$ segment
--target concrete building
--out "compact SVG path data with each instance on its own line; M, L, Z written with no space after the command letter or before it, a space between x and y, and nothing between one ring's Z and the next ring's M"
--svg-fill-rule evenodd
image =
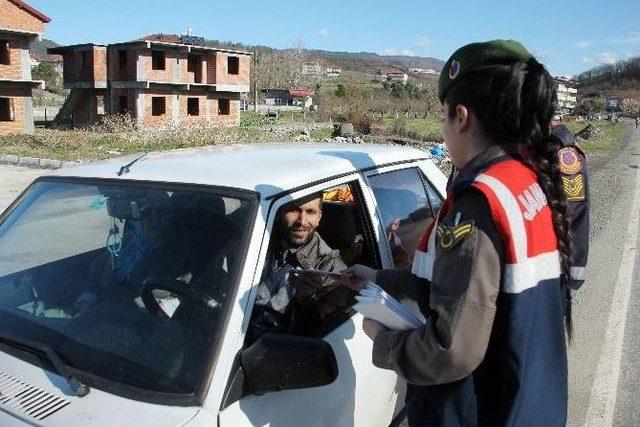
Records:
M301 73L303 76L310 77L318 77L322 75L322 66L318 63L304 63L301 67Z
M5 135L11 133L34 133L32 90L44 82L32 80L29 50L30 43L40 37L44 33L45 25L52 20L42 13L20 0L0 0L0 135Z
M557 88L558 106L561 110L567 110L572 111L577 105L577 83L569 79L556 77L555 80L557 84Z
M250 92L251 53L205 46L203 38L191 36L150 35L141 40L109 45L84 44L48 49L49 54L61 54L64 58L64 86L72 91L55 119L59 123L68 123L75 127L87 126L99 120L98 105L104 105L104 114L130 114L140 126L149 126L188 123L217 126L237 125L239 121L240 101L241 94Z

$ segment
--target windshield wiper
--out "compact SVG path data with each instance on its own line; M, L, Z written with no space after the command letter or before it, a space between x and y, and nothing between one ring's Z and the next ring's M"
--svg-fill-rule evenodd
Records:
M140 160L148 154L148 152L145 152L145 153L136 158L129 163L121 167L119 171L117 172L117 176L122 176L122 175L130 172L130 167Z
M57 352L53 348L46 344L19 337L0 331L0 338L9 344L13 344L13 346L33 353L35 352L44 354L50 361L59 374L63 376L77 397L83 397L89 394L90 387L82 383L71 373L68 365L62 360Z

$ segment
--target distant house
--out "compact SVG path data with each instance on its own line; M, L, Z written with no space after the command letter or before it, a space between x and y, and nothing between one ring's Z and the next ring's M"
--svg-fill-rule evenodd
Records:
M315 90L308 88L292 88L290 89L264 89L261 91L265 99L265 104L271 106L296 106L308 109L313 105L313 97L315 94Z
M45 26L52 19L20 0L0 0L0 135L12 133L34 133L32 90L41 86L42 82L32 80L29 54L30 42L39 39L44 32Z
M331 78L338 78L341 76L342 70L341 68L326 67L325 72L326 77Z
M558 107L562 110L572 110L576 107L577 103L577 82L573 81L569 79L560 77L556 77L555 80L557 87L557 91Z
M382 82L387 81L394 82L398 82L406 84L408 80L408 75L403 71L395 69L390 69L386 70L379 70L377 74L374 77L374 81Z
M437 75L441 74L438 71L430 68L426 69L418 68L411 68L409 71L413 73L422 74L426 74Z
M62 75L63 69L63 55L54 55L30 54L31 62L30 61L31 67L35 67L42 63L48 63L52 64L57 71Z
M318 63L304 63L301 68L301 72L303 76L312 77L318 77L322 75L322 68L320 64Z

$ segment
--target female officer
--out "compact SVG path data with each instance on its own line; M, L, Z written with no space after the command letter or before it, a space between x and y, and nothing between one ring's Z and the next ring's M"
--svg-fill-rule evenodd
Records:
M447 190L447 197L435 223L428 229L416 251L411 271L377 271L358 265L348 270L354 277L351 284L358 289L367 280L375 281L395 296L415 298L428 322L417 330L393 331L369 319L362 326L373 341L373 362L378 367L394 370L408 381L407 408L410 425L565 425L567 408L567 367L564 320L570 328L569 295L571 260L569 222L557 154L562 142L551 134L550 123L555 110L556 94L552 77L521 44L509 39L470 44L457 50L447 62L439 80L439 96L445 112L445 139L458 174Z

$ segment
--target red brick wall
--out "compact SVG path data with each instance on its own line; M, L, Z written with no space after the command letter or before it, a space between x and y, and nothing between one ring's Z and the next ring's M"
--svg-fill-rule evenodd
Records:
M239 55L239 74L233 75L228 73L228 63L227 58L230 56L237 56L232 54L228 54L224 52L216 52L216 68L215 81L212 83L235 85L244 85L248 86L250 82L251 57L246 55Z
M109 62L109 79L112 81L135 81L137 78L137 52L136 48L122 49L113 48L108 50ZM126 70L120 71L119 64L119 50L123 50L127 52L127 65Z
M143 124L146 125L161 125L170 124L172 121L172 94L165 93L167 92L150 90L140 94L140 96L144 97L144 102L145 108ZM165 96L165 103L166 107L165 114L161 116L152 116L152 97L156 96Z
M102 47L100 48L94 48L92 54L93 52L92 64L93 62L93 80L97 82L107 82L107 52L106 48Z
M180 111L180 123L193 124L205 124L207 120L207 94L203 91L195 91L187 92L185 91L180 93L179 99ZM199 116L188 116L188 98L199 98Z
M185 52L180 52L180 81L184 83L196 83L195 79L196 73L188 71L188 58L189 54ZM199 67L200 67L201 81L198 83L203 83L207 82L207 72L206 55L198 54L191 54L198 57Z
M20 42L16 40L9 40L10 52L10 65L0 65L0 78L7 79L23 79L22 70L22 50L20 46Z
M14 29L38 33L40 34L44 33L45 26L43 22L29 13L7 0L0 0L0 15L2 15L2 26L6 28Z
M141 80L149 81L168 82L172 82L173 70L176 64L177 51L165 50L165 70L152 70L152 50L145 50L140 54L140 59L143 63L143 75Z
M205 81L209 84L215 84L217 75L217 58L215 53L212 53L206 56L206 79Z
M213 93L209 100L210 116L212 125L225 126L234 126L238 124L239 112L239 94L233 93L226 93L222 94L218 93ZM218 115L218 98L230 99L230 115Z
M30 90L27 89L23 90L16 89L18 90L4 90L0 91L0 97L10 97L13 101L14 120L9 122L0 121L0 135L4 135L14 133L22 133L26 131L25 120L25 99L30 98Z

